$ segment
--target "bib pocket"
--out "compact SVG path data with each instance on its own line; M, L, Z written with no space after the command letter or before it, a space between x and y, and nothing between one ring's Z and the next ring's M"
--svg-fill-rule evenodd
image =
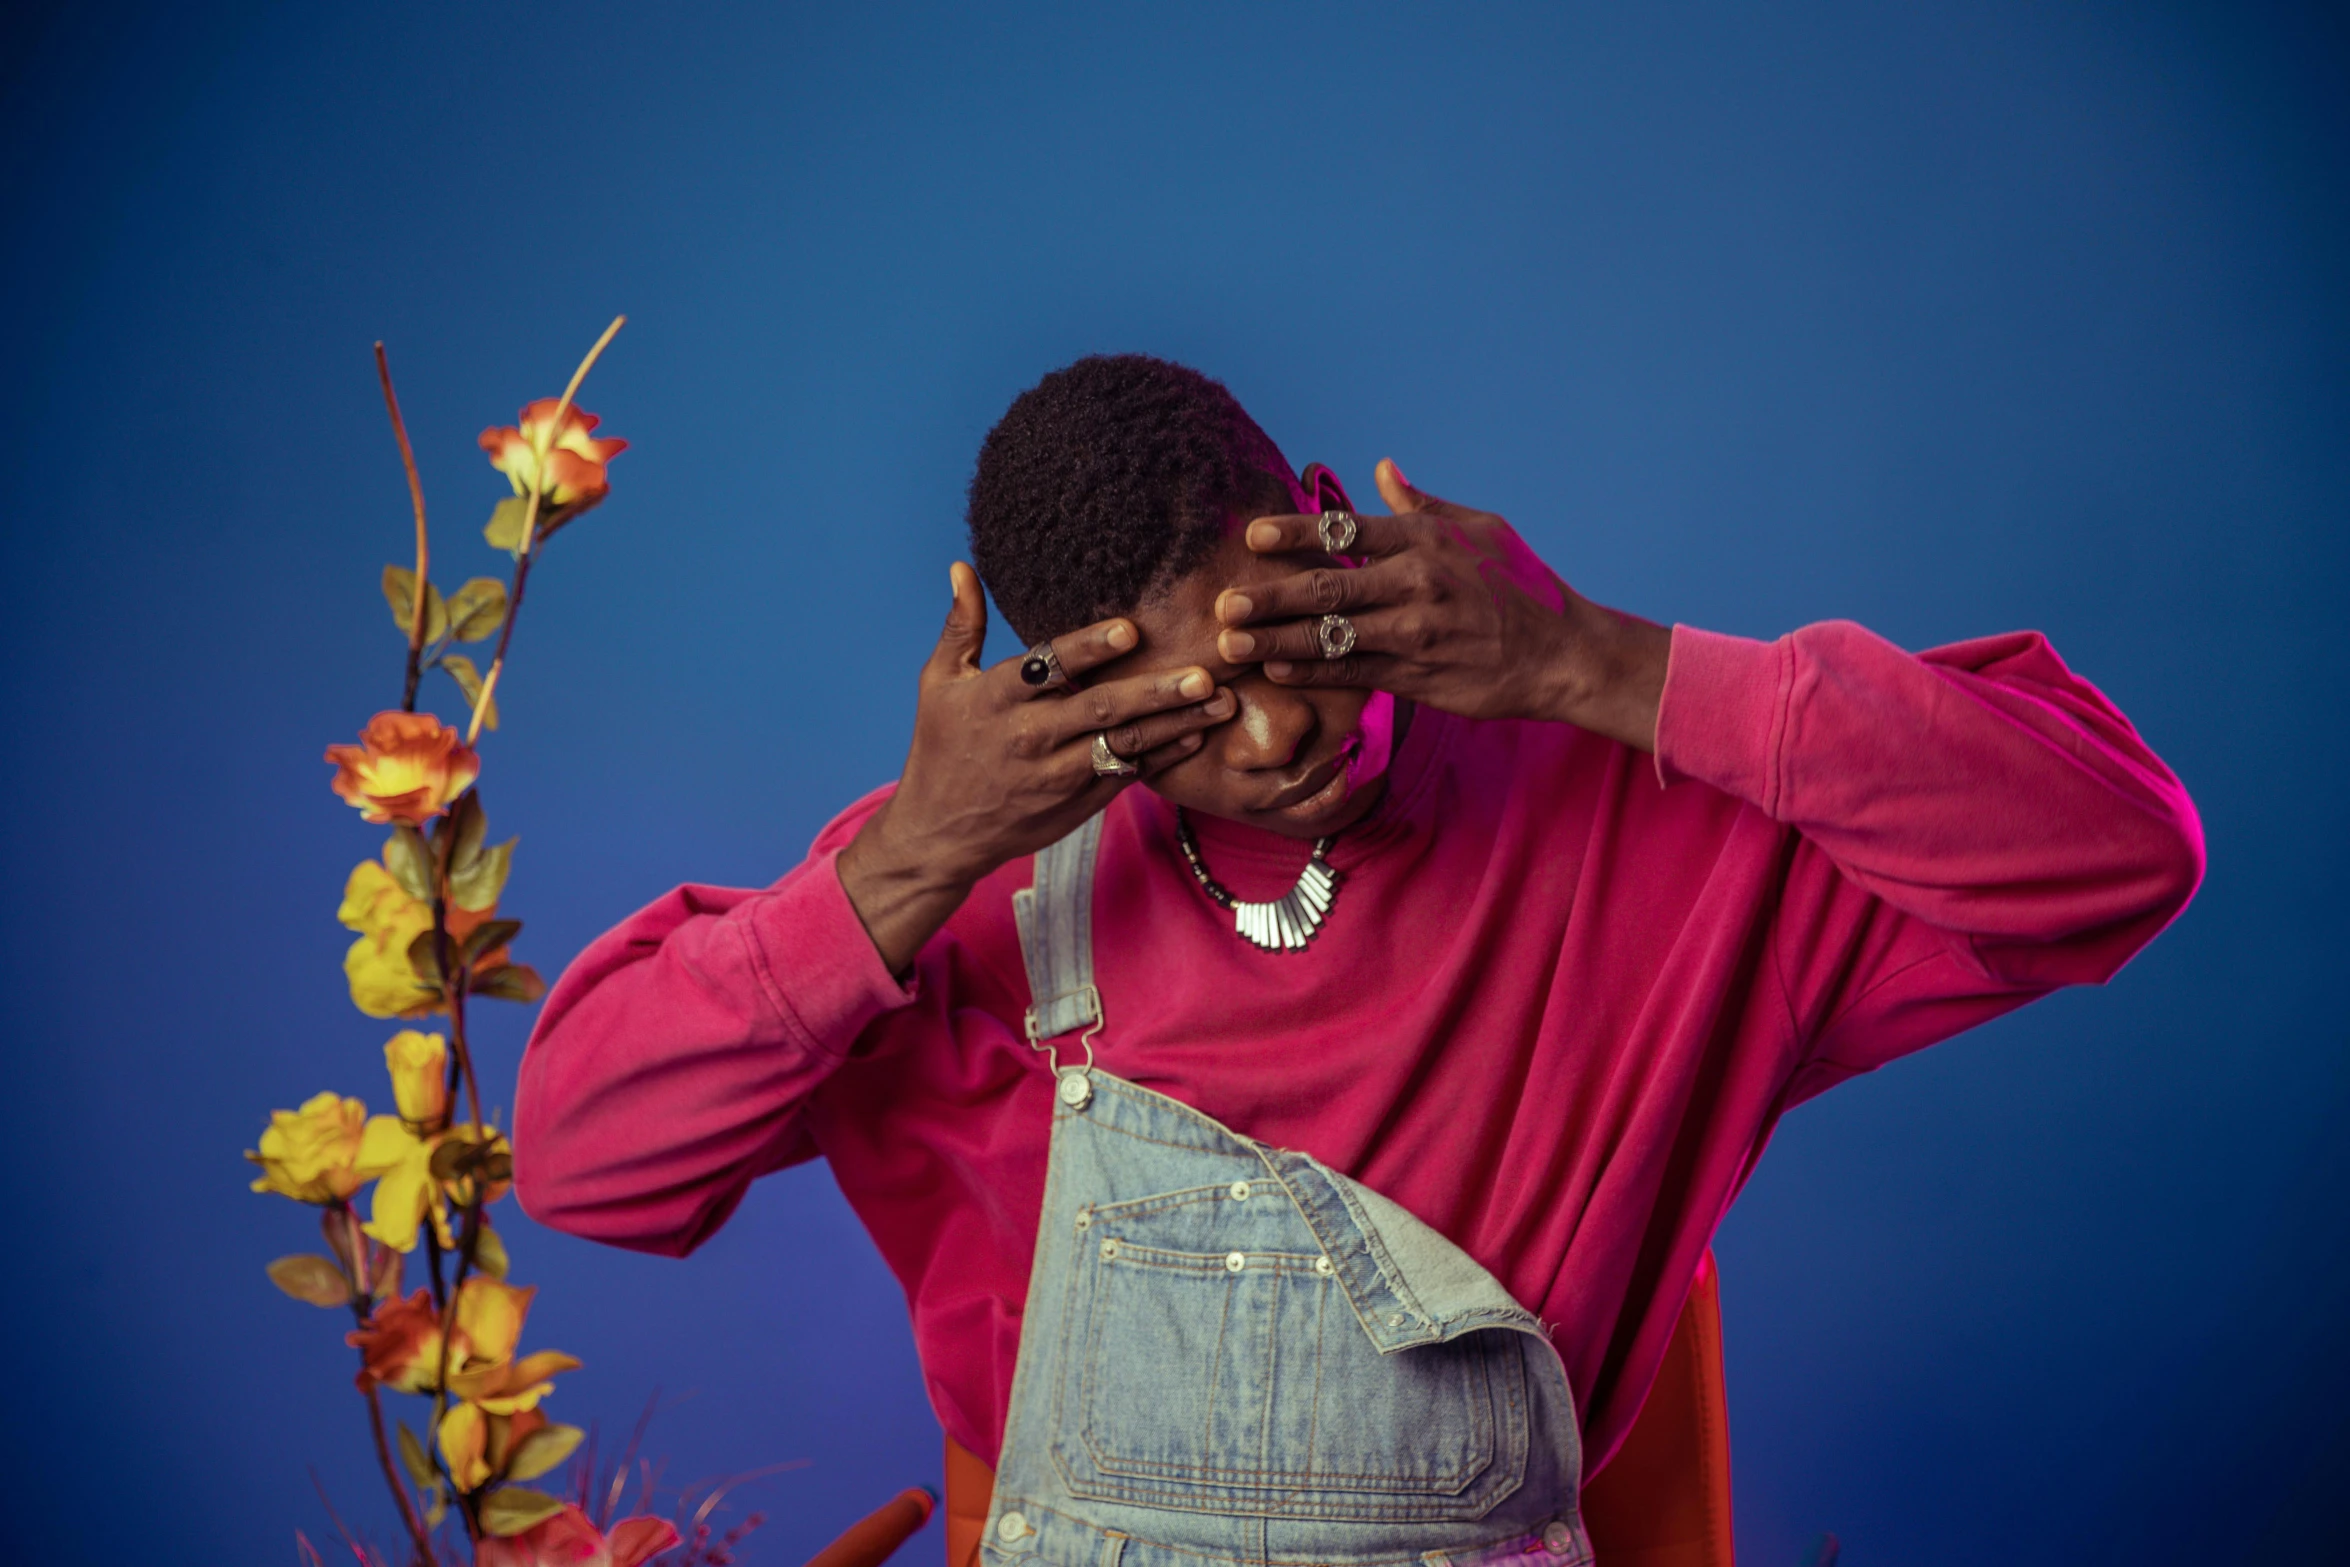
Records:
M1072 1494L1140 1506L1223 1514L1368 1522L1462 1521L1480 1518L1522 1484L1528 1456L1527 1371L1522 1333L1490 1329L1380 1355L1306 1222L1276 1185L1239 1182L1087 1210L1066 1326L1075 1363L1062 1366L1053 1454Z

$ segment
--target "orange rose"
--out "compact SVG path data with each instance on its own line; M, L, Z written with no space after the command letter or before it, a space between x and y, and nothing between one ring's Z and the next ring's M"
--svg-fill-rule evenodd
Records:
M579 1507L567 1503L561 1510L523 1532L507 1538L485 1537L476 1546L475 1567L634 1567L682 1543L679 1533L670 1521L644 1514L615 1523L609 1536L598 1530Z
M377 714L361 732L361 745L329 745L324 758L339 769L330 786L370 822L418 827L443 813L479 777L478 757L456 730L429 714L387 711Z
M346 1335L346 1342L363 1353L362 1385L371 1380L405 1393L432 1392L439 1375L442 1337L438 1313L432 1308L429 1289L420 1288L405 1299L390 1299L377 1306L364 1326Z
M603 499L610 488L605 465L629 444L618 438L595 439L591 436L601 419L576 407L566 409L559 429L553 422L559 399L539 399L521 409L519 427L490 427L478 437L494 468L507 475L516 495L528 495L535 484L543 485L543 503L554 511L583 510ZM543 478L540 466L542 449L546 454Z

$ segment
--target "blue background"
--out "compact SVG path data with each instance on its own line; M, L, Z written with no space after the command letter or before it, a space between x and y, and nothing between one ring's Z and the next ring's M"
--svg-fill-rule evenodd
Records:
M1223 376L1298 461L1327 459L1358 488L1386 452L1429 489L1504 512L1584 592L1640 613L1758 636L1849 615L1910 646L2035 626L2125 707L2197 796L2213 868L2194 909L2105 992L2068 994L1834 1093L1791 1117L1720 1239L1744 1558L1789 1565L1823 1528L1859 1563L2306 1560L2344 1532L2330 1488L2350 1456L2343 1005L2343 529L2350 460L2345 38L2337 14L2279 6L1969 4L1929 6L783 8L48 6L10 12L1 118L0 513L7 528L4 980L11 1252L0 1476L15 1561L290 1562L292 1529L323 1530L303 1465L388 1541L338 1319L282 1299L261 1264L316 1243L305 1212L243 1190L263 1115L331 1085L384 1105L379 1026L349 1008L333 911L345 871L380 838L327 792L320 750L396 699L400 650L374 579L408 550L407 504L367 353L388 339L432 502L442 583L499 567L477 530L502 489L472 439L562 378L613 312L632 317L583 399L630 442L610 505L560 539L535 578L485 782L495 828L523 835L507 906L550 975L598 930L678 880L769 881L842 803L895 771L977 441L1014 392L1083 351L1146 348ZM672 1481L810 1459L741 1493L774 1515L748 1559L789 1564L938 1460L897 1293L819 1166L767 1181L695 1259L640 1259L508 1222L519 1275L544 1285L530 1339L584 1356L551 1409L623 1429L654 1387L693 1396L654 1426ZM486 1077L507 1101L527 1014L486 1007Z

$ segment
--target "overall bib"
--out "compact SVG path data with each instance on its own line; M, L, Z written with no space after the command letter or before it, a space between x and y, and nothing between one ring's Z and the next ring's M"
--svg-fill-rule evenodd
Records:
M1305 1154L1264 1145L1187 1106L1095 1067L1091 1040L1105 1021L1092 973L1090 916L1100 817L1038 855L1034 886L1014 895L1033 1000L1027 1031L1040 1050L1081 1029L1082 1063L1052 1055L1056 1080L1048 1173L1003 1445L983 1538L984 1561L1002 1567L1312 1567L1587 1567L1592 1551L1579 1514L1580 1448L1571 1390L1542 1326L1479 1264L1398 1205Z

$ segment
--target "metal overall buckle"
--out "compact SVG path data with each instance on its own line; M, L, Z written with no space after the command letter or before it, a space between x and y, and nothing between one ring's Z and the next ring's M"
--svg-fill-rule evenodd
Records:
M1092 1096L1089 1075L1096 1061L1090 1040L1102 1031L1106 1017L1097 986L1090 984L1043 999L1045 1008L1072 997L1089 998L1092 1021L1079 1036L1078 1043L1084 1052L1084 1063L1063 1065L1053 1042L1041 1033L1040 1006L1032 1004L1024 1012L1024 1026L1030 1049L1046 1053L1056 1080L1056 1093L1061 1102L1074 1110L1084 1110Z

